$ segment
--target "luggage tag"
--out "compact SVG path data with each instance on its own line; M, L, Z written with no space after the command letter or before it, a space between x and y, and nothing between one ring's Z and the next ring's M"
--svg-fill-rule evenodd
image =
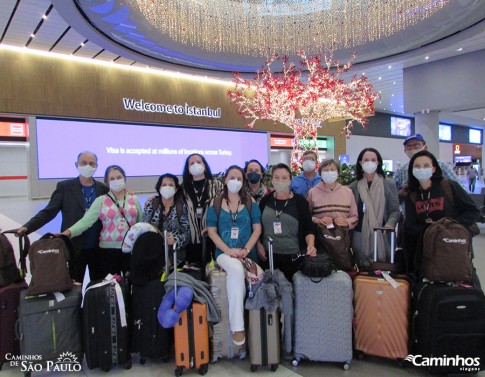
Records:
M273 226L274 234L282 234L282 226L281 222L277 221L275 221L274 223L273 221Z
M328 228L326 229L331 229L335 228L335 227L333 223L328 224L326 227Z
M239 238L239 228L237 227L231 227L231 239L236 240Z
M202 217L203 212L203 208L201 207L197 207L196 210L196 217L199 219L203 218Z
M381 271L381 274L386 281L394 288L398 288L400 285L395 279L390 276L389 272L383 271Z

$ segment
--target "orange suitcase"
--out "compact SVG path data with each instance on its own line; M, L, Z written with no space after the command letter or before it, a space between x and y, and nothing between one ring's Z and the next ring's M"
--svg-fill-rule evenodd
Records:
M386 275L387 280L384 275L377 273L361 273L354 280L354 347L360 359L366 354L400 361L409 355L409 338L410 296L411 292L409 279L405 276L399 275Z

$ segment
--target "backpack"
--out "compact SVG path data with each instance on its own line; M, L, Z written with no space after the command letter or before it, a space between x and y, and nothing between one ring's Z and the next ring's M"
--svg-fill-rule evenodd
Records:
M22 280L25 273L25 261L22 265L22 272L18 269L14 252L14 250L9 240L5 235L7 233L16 233L16 230L11 230L0 233L0 288L19 281ZM22 233L19 237L19 244L20 256L25 255L29 248L30 244L28 236Z
M165 247L163 235L158 231L156 232L146 232L140 235L134 243L130 260L130 270L129 280L135 285L144 285L153 280L160 280L166 260L165 262L164 246Z
M337 268L346 271L351 271L355 269L355 265L353 255L351 249L351 243L348 228L335 225L333 228L329 229L326 226L318 225L316 231L317 249L328 253L332 258Z
M472 273L473 269L471 256L472 238L468 229L454 219L448 218L443 218L427 226L423 234L422 265L421 271L422 277L432 281L461 282L470 282L472 279Z
M325 277L329 276L332 272L336 271L336 268L331 257L325 253L320 253L313 257L309 256L305 256L302 261L300 265L300 271L305 275L311 278L312 282L318 283ZM314 279L316 278L321 278L318 280Z
M42 237L31 245L28 254L30 262L30 269L32 278L26 295L37 295L41 294L66 291L71 290L73 285L69 271L69 261L73 249L71 241L67 236L61 235L57 236L51 233L47 233Z

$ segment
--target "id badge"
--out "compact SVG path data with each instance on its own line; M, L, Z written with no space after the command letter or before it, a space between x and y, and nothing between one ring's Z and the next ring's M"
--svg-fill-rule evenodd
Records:
M200 219L201 217L202 219L203 212L203 208L201 207L197 207L196 212L196 217Z
M328 228L326 229L331 229L335 228L335 227L333 223L328 224L326 227Z
M125 219L123 218L121 219L119 219L118 224L118 229L122 230L126 230L128 229L128 225Z
M282 226L281 222L277 221L275 222L273 222L273 226L274 234L281 234L282 232Z
M231 230L231 239L236 240L239 238L239 228L237 227L232 227Z

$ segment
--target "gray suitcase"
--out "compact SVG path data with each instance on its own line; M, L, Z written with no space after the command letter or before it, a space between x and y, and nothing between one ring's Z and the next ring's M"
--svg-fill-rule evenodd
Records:
M249 353L251 365L251 372L257 371L258 366L270 366L272 371L276 371L280 361L280 314L278 309L273 312L268 312L263 308L259 310L249 310L249 332L248 337ZM268 244L270 271L274 271L273 256L272 239L269 239Z
M214 363L219 359L224 358L233 358L237 356L241 359L246 358L246 345L236 346L232 340L232 333L229 324L229 308L227 292L227 273L217 265L208 265L206 276L208 282L210 286L210 290L220 314L221 321L213 326L213 334L210 340L211 362Z
M349 369L353 355L352 342L353 298L352 280L346 272L338 271L318 281L298 272L293 276L293 287L295 300L294 321L294 354L293 365L297 366L302 359L308 359L313 361L336 362L342 362L345 370Z
M66 298L58 302L53 294L46 294L38 296L27 296L27 290L21 291L17 328L20 345L21 355L35 355L42 359L39 363L46 365L46 362L56 361L63 356L76 357L76 362L80 363L83 358L83 350L81 316L81 306L82 294L81 285L75 285L71 291L63 293Z

